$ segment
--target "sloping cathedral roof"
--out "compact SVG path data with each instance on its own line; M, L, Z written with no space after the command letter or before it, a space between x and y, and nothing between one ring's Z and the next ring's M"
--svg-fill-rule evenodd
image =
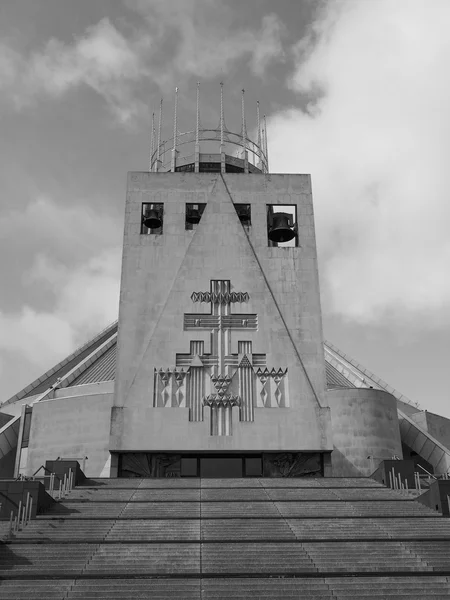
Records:
M118 322L116 321L30 384L3 403L2 407L22 399L30 398L45 393L51 386L64 387L71 387L110 381L114 381L116 367ZM410 412L421 410L402 394L326 340L324 345L327 385L328 389L343 387L362 387L380 389L389 392L398 400L410 407Z

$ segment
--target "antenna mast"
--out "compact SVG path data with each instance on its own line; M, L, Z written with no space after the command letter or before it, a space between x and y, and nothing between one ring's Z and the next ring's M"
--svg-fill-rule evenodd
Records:
M178 95L178 87L176 87L175 90L174 116L173 123L173 145L172 152L171 171L175 173L176 165L177 143L177 117Z
M152 115L151 128L151 147L150 152L149 167L149 171L150 173L153 169L153 157L155 149L154 147L155 145L155 114L153 111Z
M244 147L244 173L248 173L249 169L248 168L248 162L247 139L247 135L245 115L245 91L246 90L242 89L242 135Z
M220 81L220 141L220 149L219 149L221 157L221 173L225 173L226 171L225 146L224 148L224 114L223 91L224 84Z
M194 159L194 170L197 174L199 172L200 154L199 138L200 118L199 97L200 83L198 80L197 85L196 108L196 132L195 136Z
M257 136L258 156L259 160L258 161L258 165L257 163L258 168L261 168L262 160L261 154L262 150L261 145L261 137L260 116L260 105L258 100L256 105L257 121Z
M267 133L267 127L266 116L265 114L263 118L264 120L264 133L265 131L264 140L264 153L265 151L266 164L267 172L269 172L269 167L268 152Z
M162 118L163 100L161 97L160 104L159 118L158 131L157 147L156 166L156 171L159 171L160 165L160 154L161 138Z

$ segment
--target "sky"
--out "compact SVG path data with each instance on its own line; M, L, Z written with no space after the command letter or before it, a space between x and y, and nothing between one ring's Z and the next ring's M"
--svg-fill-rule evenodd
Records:
M170 136L174 87L179 87L179 130L185 131L194 127L196 82L200 80L202 124L218 125L220 82L224 82L225 120L229 129L239 131L241 89L245 87L248 130L254 131L257 99L267 117L270 171L276 173L310 173L312 178L325 337L424 409L450 417L450 395L446 377L450 362L450 49L448 0L277 0L76 0L1 0L0 5L0 360L0 402L14 394L117 318L126 177L127 171L148 170L151 116L164 96L165 133Z

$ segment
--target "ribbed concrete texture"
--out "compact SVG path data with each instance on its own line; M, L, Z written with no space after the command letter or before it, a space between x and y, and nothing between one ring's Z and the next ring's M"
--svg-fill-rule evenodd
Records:
M83 600L190 599L194 600L301 599L371 599L394 598L409 600L450 598L450 520L416 502L369 479L359 478L318 479L252 479L228 480L104 479L88 480L13 537L8 539L6 522L0 523L3 542L0 547L0 600L38 599Z

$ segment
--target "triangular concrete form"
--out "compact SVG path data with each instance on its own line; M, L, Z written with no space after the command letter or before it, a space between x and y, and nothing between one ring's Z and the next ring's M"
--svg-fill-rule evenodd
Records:
M289 356L288 363L280 364L270 358L267 367L276 369L295 366L303 371L303 390L309 389L317 406L318 396L305 373L300 354L286 328L285 323L253 247L239 219L229 192L222 177L218 176L199 224L179 268L159 319L150 336L142 360L137 367L128 396L133 396L133 385L142 386L141 377L148 381L154 366L159 370L174 366L176 353L188 352L190 338L205 339L205 350L209 353L209 336L183 331L183 313L196 313L203 314L209 313L209 306L201 303L192 303L191 296L193 292L209 291L211 280L230 279L232 291L250 292L250 301L244 305L233 304L232 312L257 313L259 322L259 332L234 333L235 345L231 352L237 353L237 338L253 341L252 353L264 353L269 345L275 358ZM170 344L165 342L170 329ZM174 315L178 321L174 329ZM127 398L124 398L124 407L128 404Z

